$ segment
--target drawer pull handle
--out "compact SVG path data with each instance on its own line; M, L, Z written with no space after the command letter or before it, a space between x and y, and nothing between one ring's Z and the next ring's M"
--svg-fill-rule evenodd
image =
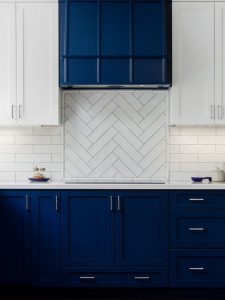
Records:
M194 231L201 232L205 231L205 228L201 227L191 227L190 226L189 231Z
M95 276L80 276L80 280L95 280Z
M137 280L150 280L150 277L148 276L135 276L134 279Z
M189 201L204 201L204 198L189 198Z
M203 267L189 267L189 270L192 271L203 271L206 269Z

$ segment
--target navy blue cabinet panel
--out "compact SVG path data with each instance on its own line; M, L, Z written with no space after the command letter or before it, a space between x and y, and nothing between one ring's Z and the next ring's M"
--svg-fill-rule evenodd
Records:
M143 287L164 287L168 285L168 278L167 269L155 269L153 268L149 269L145 268L132 270L127 269L107 268L107 270L99 268L63 268L62 271L62 285L66 287Z
M165 21L165 9L160 1L156 2L152 1L150 2L134 2L133 5L133 52L134 56L162 56L166 55L166 41L165 28L166 30Z
M116 197L116 205L118 213L116 215L116 264L120 266L161 266L166 267L168 264L168 209L167 192L143 191L120 191Z
M69 2L68 12L68 20L67 43L67 48L68 46L67 55L80 55L84 56L93 55L97 55L98 51L97 30L97 13L98 15L97 6L97 2L86 2L81 1L77 2Z
M62 223L62 262L63 266L109 266L114 264L114 215L110 193L102 191L70 191L62 193L61 221Z
M225 209L225 191L209 190L181 190L179 191L171 191L170 194L170 208L173 209L194 209Z
M111 83L114 84L121 84L121 82L125 84L129 84L130 80L130 75L129 71L130 60L128 59L102 59L100 63L101 65L100 70L101 68L100 83L103 84Z
M225 254L224 250L206 250L200 249L198 250L172 250L170 257L170 286L173 287L225 287Z
M0 283L28 283L30 279L31 245L31 239L30 222L31 218L30 209L30 202L29 193L22 191L8 191L0 190L0 237L1 241L0 254Z
M32 284L40 286L55 286L59 285L60 271L60 193L53 191L35 191L31 193L32 201Z
M113 55L113 56L117 55L121 56L122 55L130 55L131 49L130 23L130 6L129 2L100 2L101 22L100 39L101 51L101 55ZM129 71L129 65L128 68Z
M225 212L221 211L179 211L176 210L171 213L170 228L170 248L225 248Z
M98 71L98 63L97 59L91 58L75 58L73 59L69 59L64 61L65 64L67 64L66 69L67 70L65 74L64 75L66 76L65 80L67 80L72 86L74 81L76 81L78 85L79 84L94 84L98 82L98 76L99 78ZM76 72L73 71L76 70Z

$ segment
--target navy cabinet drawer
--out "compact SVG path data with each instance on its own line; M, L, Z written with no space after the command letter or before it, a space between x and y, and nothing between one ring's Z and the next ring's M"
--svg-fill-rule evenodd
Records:
M191 190L182 190L178 191L172 191L170 194L170 208L174 209L183 208L189 208L210 209L225 209L225 191L213 191L195 190L197 191Z
M175 210L171 212L170 229L170 247L173 248L225 248L225 211L188 211L179 211Z
M66 268L63 268L62 273L62 285L66 287L109 287L113 286L120 287L130 287L128 286L137 287L164 287L168 286L168 277L167 270L165 269L144 270L135 272L135 271L108 270L108 268L103 270L89 269Z
M172 250L170 258L170 286L175 287L225 287L225 250L198 250Z

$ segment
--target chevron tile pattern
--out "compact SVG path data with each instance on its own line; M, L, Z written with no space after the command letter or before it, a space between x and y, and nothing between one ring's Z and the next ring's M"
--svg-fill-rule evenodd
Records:
M65 143L64 156L64 177L73 179L79 181L116 181L120 182L129 181L147 182L153 180L165 181L167 170L167 92L135 91L72 91L64 93L64 139Z

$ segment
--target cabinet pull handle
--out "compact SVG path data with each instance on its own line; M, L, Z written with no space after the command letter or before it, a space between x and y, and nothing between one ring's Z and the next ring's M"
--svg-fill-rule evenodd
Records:
M13 120L14 118L14 110L15 106L13 104L11 107L11 116Z
M29 198L27 194L25 197L26 201L25 199L25 207L26 211L29 211Z
M121 200L119 194L117 197L117 210L120 211L121 211Z
M150 280L150 277L148 276L135 276L134 279L137 280Z
M20 105L19 106L19 119L23 118L22 117L22 107L24 106Z
M206 269L203 267L189 267L189 270L192 271L203 271Z
M56 195L55 198L55 207L56 211L59 211L59 204L58 195Z
M206 199L202 198L189 198L189 201L204 201Z
M224 115L223 106L221 105L217 105L217 113L218 119L223 119L223 113Z
M215 106L214 105L210 105L211 119L215 119Z
M189 231L195 231L200 232L205 231L205 228L201 227L191 227L190 226Z
M80 280L95 280L95 276L80 276Z
M110 211L113 211L113 197L114 196L110 195Z

